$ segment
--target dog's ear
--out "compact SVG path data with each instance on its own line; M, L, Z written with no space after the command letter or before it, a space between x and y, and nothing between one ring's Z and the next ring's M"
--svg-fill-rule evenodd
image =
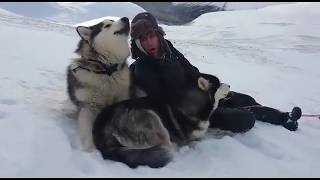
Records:
M82 26L80 26L76 28L77 31L80 37L84 40L89 41L91 36L92 30L90 28Z
M209 90L210 85L209 81L202 77L199 77L198 80L198 85L201 90L205 91Z

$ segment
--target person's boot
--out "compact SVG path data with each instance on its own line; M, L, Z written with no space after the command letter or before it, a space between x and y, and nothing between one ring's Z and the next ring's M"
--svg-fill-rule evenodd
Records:
M290 120L295 121L297 121L302 115L302 111L300 107L294 107L289 115Z
M289 118L287 122L282 125L287 129L291 131L293 131L297 130L298 126L298 122L297 120L301 118L302 112L300 107L294 107L291 112L290 114L289 112Z

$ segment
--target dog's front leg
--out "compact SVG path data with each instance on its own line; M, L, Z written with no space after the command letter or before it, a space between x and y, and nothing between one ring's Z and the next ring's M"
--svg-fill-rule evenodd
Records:
M96 117L96 114L94 110L91 109L93 108L87 107L82 107L79 113L79 117L78 119L80 136L82 148L82 150L89 152L91 152L95 150L95 147L93 141L93 137L92 133L93 123Z

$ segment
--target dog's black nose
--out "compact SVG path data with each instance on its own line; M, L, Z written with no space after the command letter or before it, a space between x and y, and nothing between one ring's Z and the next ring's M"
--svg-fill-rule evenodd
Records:
M124 17L120 19L123 23L129 23L129 19L126 17Z

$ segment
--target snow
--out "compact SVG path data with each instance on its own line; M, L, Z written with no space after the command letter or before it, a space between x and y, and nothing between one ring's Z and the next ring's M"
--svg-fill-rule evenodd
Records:
M106 16L125 16L131 19L139 12L144 12L145 10L139 6L129 2L21 2L17 3L7 2L0 2L0 7L11 12L25 16L44 20L48 20L70 25L75 24L94 19L100 18Z
M52 18L53 19L58 22L67 22L71 23L73 22L74 24L93 19L98 19L102 17L109 16L114 16L121 17L125 16L131 19L137 14L141 12L144 12L145 10L139 6L129 2L102 2L88 3L84 4L79 2L79 3L73 2L75 3L67 3L69 4L62 3L58 4L64 8L68 7L72 7L75 9L80 9L77 11L75 11L71 13L62 13Z
M88 21L82 22L78 24L73 25L76 27L79 26L91 26L99 23L100 22L104 21L106 19L112 20L116 21L120 19L120 17L112 16L105 16L107 17L103 17L95 19ZM130 21L131 23L131 20Z
M195 4L202 5L214 5L219 7L223 7L225 4L226 3L226 10L240 10L253 9L257 9L269 6L272 6L282 4L287 4L291 2L174 2L172 3L174 4L178 4L193 5L197 5Z
M257 9L269 6L275 6L281 4L287 4L290 2L227 2L226 9L229 10L238 10L253 9Z
M4 9L1 9L0 7L0 14L4 15L13 16L20 16L16 14L11 12Z
M73 53L79 39L74 27L21 17L19 18L0 12L0 54L1 60L0 83L0 177L319 177L320 146L319 142L320 132L320 120L303 117L299 122L299 130L291 132L282 127L256 121L255 127L246 133L238 134L212 132L202 141L180 149L175 155L174 161L159 170L146 167L131 169L121 163L102 159L98 152L89 153L81 152L77 121L75 119L74 108L68 99L66 87L66 67L76 55ZM256 10L234 11L204 14L187 26L164 26L168 38L201 71L217 75L224 82L230 84L232 90L250 94L263 104L285 111L291 110L292 106L300 106L305 114L318 114L320 110L320 75L319 68L320 47L319 24L316 20L320 18L320 3L295 3L284 5L272 6Z

